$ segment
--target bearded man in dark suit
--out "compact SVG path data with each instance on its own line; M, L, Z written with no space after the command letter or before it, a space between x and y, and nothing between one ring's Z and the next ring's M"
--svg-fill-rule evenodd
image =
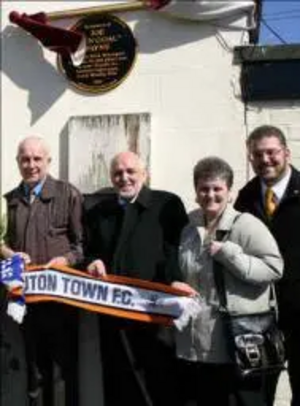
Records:
M147 176L144 164L137 155L131 152L122 152L112 160L110 173L115 192L109 193L100 192L86 197L86 232L87 238L86 255L89 259L88 271L95 276L103 276L107 274L119 275L167 284L182 280L177 260L177 254L181 230L187 222L186 212L180 198L174 194L164 191L151 190L145 185ZM118 406L122 404L145 406L159 406L176 403L175 378L175 351L172 331L156 326L131 321L127 321L100 316L100 331L104 378L104 394L106 406Z

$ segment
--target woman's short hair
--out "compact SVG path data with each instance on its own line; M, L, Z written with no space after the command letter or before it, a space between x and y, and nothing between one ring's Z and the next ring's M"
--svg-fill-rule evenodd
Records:
M212 156L213 157L207 157L198 161L194 168L193 174L194 184L195 189L199 180L207 180L212 179L219 178L225 181L227 186L229 189L232 187L234 178L233 170L229 164L221 158Z

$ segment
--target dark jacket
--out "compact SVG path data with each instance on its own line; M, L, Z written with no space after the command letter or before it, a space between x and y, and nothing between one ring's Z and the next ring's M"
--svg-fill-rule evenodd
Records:
M181 230L188 220L182 202L176 195L162 191L153 191L144 186L135 202L124 207L118 202L118 196L114 193L99 192L85 197L85 221L87 232L86 254L89 261L102 258L109 273L170 284L173 280L182 280L178 264L178 249ZM174 337L171 330L156 325L101 316L100 321L102 365L104 384L105 404L110 405L128 404L143 406L149 405L148 396L153 404L175 404L171 397L174 393L173 362L175 356Z
M296 312L300 314L300 172L292 167L292 172L290 180L285 193L270 222L264 212L260 179L256 177L246 184L246 186L240 190L235 206L236 210L249 212L262 220L267 225L274 236L278 244L283 257L285 266L282 280L278 284L279 304L281 309L285 316L292 313Z
M58 256L66 256L71 266L82 260L82 197L75 187L67 183L48 176L43 186L40 196L36 198L34 202L30 205L24 193L24 188L22 183L16 188L5 195L7 202L7 211L8 217L6 242L13 250L25 252L29 254L33 264L43 264L47 262L52 258Z
M98 193L85 196L85 221L87 228L87 240L86 251L89 261L99 258L103 260L109 273L129 276L146 280L167 283L182 279L177 262L179 239L182 228L187 222L187 216L182 202L177 196L171 193L162 191L154 191L144 187L141 191L136 201L132 204L128 204L126 208L120 205L116 193Z

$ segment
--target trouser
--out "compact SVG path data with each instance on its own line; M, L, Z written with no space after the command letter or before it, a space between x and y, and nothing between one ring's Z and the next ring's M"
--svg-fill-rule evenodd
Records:
M78 370L77 366L78 358L78 335L77 310L73 308L57 304L47 303L30 305L23 326L28 374L28 390L30 406L38 405L42 396L44 406L55 406L54 385L54 367L57 366L64 383L64 406L74 406L78 405Z
M292 396L291 406L300 406L300 325L299 327L300 319L289 329L284 331L286 342L286 353L288 364L288 371L290 384L291 388Z
M213 364L197 362L191 362L179 360L177 365L178 369L178 386L180 385L177 404L183 406L191 405L204 406L266 406L267 404L265 389L265 383L264 378L254 378L241 381L235 378L235 374L232 366L224 364Z
M273 372L275 373L269 375L265 377L265 384L266 402L267 406L272 406L274 405L276 392L278 382L280 375L281 372Z
M105 406L135 405L142 406L164 406L169 405L176 406L176 390L175 349L172 344L168 345L160 340L156 333L157 326L151 325L145 325L145 323L122 321L116 319L100 316L100 339L103 365L104 389Z

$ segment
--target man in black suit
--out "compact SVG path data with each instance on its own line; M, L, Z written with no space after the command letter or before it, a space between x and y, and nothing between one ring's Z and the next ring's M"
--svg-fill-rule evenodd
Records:
M246 211L261 219L269 228L276 239L284 259L285 265L283 278L276 284L279 309L279 321L285 335L289 375L292 393L292 406L300 406L300 172L290 165L290 154L284 134L279 128L273 126L265 125L255 129L250 135L247 141L249 159L257 176L246 184L244 188L240 190L235 206L240 211ZM268 406L273 404L277 381L277 378L269 382L269 395Z
M86 197L86 211L87 241L86 254L89 259L88 271L92 274L100 277L106 274L112 274L125 276L168 284L182 279L177 260L177 254L181 230L187 221L185 209L179 197L169 192L150 190L145 184L147 176L145 168L139 157L131 152L124 152L119 154L112 160L110 173L115 192L109 193L97 193ZM100 316L100 331L104 378L105 406L134 405L160 406L176 402L174 375L175 349L171 331L157 326Z

